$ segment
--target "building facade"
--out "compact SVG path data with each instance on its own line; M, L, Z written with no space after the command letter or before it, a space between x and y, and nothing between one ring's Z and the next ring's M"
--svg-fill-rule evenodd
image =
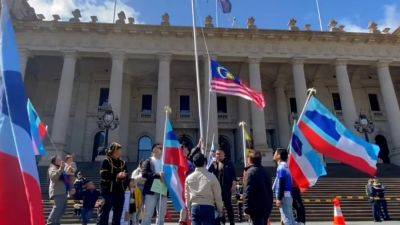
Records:
M160 26L133 24L132 20L126 23L122 17L114 24L97 23L95 17L89 22L79 21L79 16L75 14L69 22L59 20L55 16L53 21L35 20L15 20L15 26L21 54L22 67L27 93L43 121L49 125L49 131L57 148L75 154L78 161L91 161L93 153L103 140L103 135L97 125L99 106L108 101L120 120L120 126L110 134L110 140L119 141L124 147L124 156L130 161L136 162L150 153L151 144L162 141L165 114L164 107L168 105L172 108L171 118L178 136L190 145L195 145L199 137L199 128L192 29L188 27L177 27L169 24L168 16L164 15ZM291 20L288 30L267 30L257 29L254 18L249 19L247 29L218 29L212 27L212 18L207 17L204 35L210 51L210 57L216 59L251 87L264 93L268 105L263 112L247 101L235 97L209 94L208 79L208 56L202 40L199 40L201 86L204 120L209 117L208 142L214 137L236 163L242 163L241 133L238 123L244 120L253 137L255 148L265 152L265 165L272 165L272 149L279 146L287 147L290 137L293 120L300 112L306 99L307 88L314 87L317 91L316 97L335 113L345 125L356 132L353 127L360 114L366 114L373 122L376 128L369 135L370 141L381 145L381 159L400 165L400 31L381 33L373 23L370 27L371 33L349 33L332 23L329 32L311 32L309 25L302 31L296 25L296 21ZM54 151L54 146L47 142L47 150Z

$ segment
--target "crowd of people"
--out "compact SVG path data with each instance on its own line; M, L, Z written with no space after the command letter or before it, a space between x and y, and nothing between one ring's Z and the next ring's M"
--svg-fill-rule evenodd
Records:
M235 215L232 203L232 195L238 200L239 220L250 219L253 225L264 225L269 223L269 219L274 203L281 215L281 223L285 225L298 225L305 224L305 208L302 201L300 190L293 181L287 164L288 156L288 150L281 148L276 149L272 158L278 163L274 183L266 168L261 165L262 155L260 151L249 151L247 158L247 165L243 172L243 180L238 180L234 164L225 156L225 152L221 148L213 152L213 160L208 162L210 157L206 157L202 152L203 144L200 140L198 145L190 151L184 142L180 147L185 154L189 169L186 173L184 196L186 200L186 207L180 211L179 225L212 225L229 223L235 225ZM129 176L126 164L121 158L122 146L117 143L112 143L106 153L106 157L101 164L100 175L100 191L97 190L95 184L78 172L72 156L67 156L64 161L56 157L52 158L48 173L50 181L49 194L54 201L54 206L48 218L47 225L58 225L61 218L65 211L68 198L75 198L74 213L80 217L83 225L88 224L91 220L94 209L98 210L97 225L104 225L110 224L117 225L123 224L130 225L149 225L156 214L156 225L163 225L167 211L167 202L168 194L164 195L154 192L153 187L155 182L164 182L164 177L162 159L162 144L155 144L152 148L151 157L141 160L138 167ZM375 221L389 220L383 186L377 179L371 179L366 187L366 191L372 202Z

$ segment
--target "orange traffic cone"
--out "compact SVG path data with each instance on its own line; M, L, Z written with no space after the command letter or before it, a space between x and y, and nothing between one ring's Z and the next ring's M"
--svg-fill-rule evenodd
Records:
M333 225L345 225L345 219L342 213L341 209L340 202L339 198L336 197L333 201L334 205L334 218Z

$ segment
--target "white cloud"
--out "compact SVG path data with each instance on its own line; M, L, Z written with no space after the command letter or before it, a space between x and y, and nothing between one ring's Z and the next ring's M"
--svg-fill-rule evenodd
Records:
M395 4L392 5L384 5L383 8L383 18L382 18L377 21L375 21L378 25L381 30L387 27L391 28L391 32L397 29L400 25L400 8ZM345 30L349 32L369 32L367 25L364 27L360 26L360 25L353 22L349 19L347 18L343 18L345 19L339 20L339 23L345 25Z
M90 17L94 15L98 17L99 22L104 22L111 23L113 18L114 6L114 0L29 0L29 4L34 8L37 14L43 14L46 18L46 20L52 20L52 15L57 14L65 21L68 21L72 16L71 12L76 9L80 9L82 17L80 21L90 21ZM121 11L125 12L127 18L130 17L134 17L137 23L140 14L134 8L119 0L117 5L116 14Z

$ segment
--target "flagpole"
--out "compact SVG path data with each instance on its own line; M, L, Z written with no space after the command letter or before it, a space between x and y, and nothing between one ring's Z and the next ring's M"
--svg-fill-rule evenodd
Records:
M316 94L316 89L314 88L309 88L307 91L307 96L306 101L299 116L297 120L296 125L298 125L304 113L309 101L314 94Z
M164 107L165 111L165 116L164 131L162 152L162 173L164 172L164 168L165 154L165 145L166 135L167 127L169 116L169 115L171 112L171 108L168 106L166 106ZM161 212L162 202L162 193L160 193L159 200L159 212Z
M243 157L244 167L247 167L246 156L246 147L245 132L245 127L246 123L243 121L239 123L239 125L242 129L242 141L243 145L242 143L243 147Z
M114 6L113 19L113 23L115 23L116 9L117 4L117 0L114 1Z
M208 56L208 73L209 77L208 84L208 93L207 116L206 128L205 141L205 148L207 152L208 146L208 138L210 119L210 113L211 107L210 109L211 93L210 87L211 85L211 59L209 55ZM214 141L214 140L215 139L211 140ZM214 133L213 134L214 136Z
M320 11L319 2L320 1L316 0L317 10L319 19L320 31L323 31L322 24L321 16Z
M218 0L215 0L215 5L216 19L216 26L218 29L219 25L219 15L218 4Z
M195 61L196 76L197 90L198 106L199 122L200 134L200 138L201 140L204 136L203 129L203 122L201 100L200 85L199 70L199 66L198 57L196 29L195 12L195 7L194 0L191 0L192 8L192 16L193 36L194 47ZM202 151L203 155L205 153L204 148Z

